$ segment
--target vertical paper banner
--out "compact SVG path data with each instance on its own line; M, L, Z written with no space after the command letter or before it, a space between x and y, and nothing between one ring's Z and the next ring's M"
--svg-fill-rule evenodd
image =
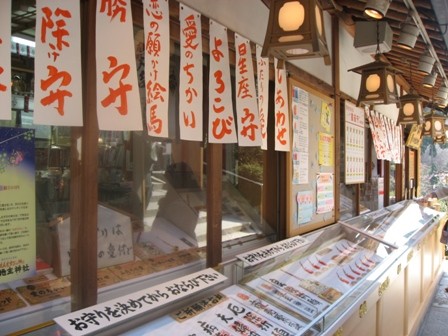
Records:
M11 0L0 1L0 107L0 120L11 120L11 84L10 86L11 78L11 49L10 51L11 43Z
M180 63L180 75L179 114L180 136L182 140L202 141L203 137L203 83L202 42L201 15L183 4L179 4L180 8L179 18L180 22Z
M11 281L34 275L36 270L36 244L35 197L34 130L14 128L0 128L0 198L1 202L0 233L2 240L0 259L0 283Z
M145 42L145 71L146 113L146 118L148 134L152 136L161 137L168 137L168 110L169 88L170 39L169 26L169 11L168 0L143 0Z
M36 38L35 71L34 124L40 124L62 126L82 126L83 122L82 117L81 48L80 21L80 5L79 1L63 0L38 0L36 4Z
M293 177L292 184L307 184L309 180L309 95L306 91L294 86L291 91L292 98L291 102L293 137L292 153L293 167Z
M290 132L289 109L288 97L287 88L287 77L285 69L278 69L277 66L278 60L274 59L275 73L275 140L275 151L290 151Z
M257 73L257 78L258 100L259 116L261 131L261 147L263 150L267 150L267 133L268 115L269 93L269 59L261 56L262 47L258 44L256 47Z
M143 130L141 108L138 87L132 20L130 0L121 0L119 1L98 1L96 17L96 55L97 77L97 108L99 128L103 130Z
M364 110L347 101L345 103L345 184L364 183L365 175L365 152L364 143L365 139L364 116Z
M237 143L236 128L233 113L233 107L231 89L230 71L228 45L227 28L210 19L210 74L209 97L209 112L208 137L210 143Z
M240 146L261 146L261 137L259 117L259 113L257 103L256 91L251 50L249 40L235 33L236 66L235 87L236 95L238 142Z

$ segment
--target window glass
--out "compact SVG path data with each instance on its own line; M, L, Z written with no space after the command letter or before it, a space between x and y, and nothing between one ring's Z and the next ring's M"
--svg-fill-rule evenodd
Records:
M98 199L90 200L98 203L98 264L97 281L99 302L123 295L205 267L207 239L207 207L206 194L207 182L206 142L181 141L178 134L179 58L176 43L171 51L170 77L169 138L150 137L144 132L100 131L98 141ZM74 178L71 173L70 158L75 154L70 146L72 131L71 127L58 127L33 124L34 57L11 52L12 62L13 111L11 120L0 121L0 127L32 128L35 132L36 248L38 271L34 278L1 284L1 289L9 289L23 301L23 306L17 306L11 311L0 311L0 327L3 332L9 333L44 322L70 311L70 281L74 281L70 273L70 191ZM274 237L273 215L269 223L265 218L267 212L276 213L273 206L267 206L266 183L275 179L274 175L267 177L264 170L267 152L257 148L244 148L232 144L223 146L222 189L222 237L227 259L242 250L252 248L252 242ZM143 70L143 33L136 27L135 39L137 66L142 98L146 95ZM16 14L26 15L31 21L26 23L26 27L35 27L35 4L27 9L21 9ZM31 39L35 30L27 28ZM204 96L209 88L204 80ZM209 70L204 66L204 78ZM31 317L24 321L24 313ZM45 292L52 295L39 295Z

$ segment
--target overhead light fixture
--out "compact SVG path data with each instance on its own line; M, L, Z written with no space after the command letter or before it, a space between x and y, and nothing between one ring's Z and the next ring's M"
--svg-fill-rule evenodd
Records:
M12 42L35 48L35 42L27 39L15 36L12 36L11 39Z
M397 121L397 125L400 124L419 124L419 125L423 123L422 110L422 99L416 92L412 91L410 93L402 96L400 98L401 107L399 109L399 113Z
M431 112L424 116L423 136L432 136L433 140L440 139L445 136L445 116L441 113L439 113L435 110L431 108Z
M443 108L447 107L448 103L448 99L437 99L437 101L436 101L439 108Z
M408 18L401 28L401 29L398 41L397 40L397 45L402 48L409 50L413 49L416 43L417 39L419 35L419 28L413 23L411 18L409 22L409 16Z
M286 60L298 59L316 57L324 57L325 64L329 65L331 63L325 36L322 7L319 0L271 0L269 19L265 39L262 50L262 56L265 57L271 55L279 59Z
M439 100L444 100L448 98L448 87L444 85L441 85L436 95L436 99Z
M430 74L431 73L435 62L435 58L427 51L423 54L422 54L419 60L418 70L426 74Z
M423 124L422 107L422 99L417 93L412 86L412 63L408 61L410 73L410 81L411 85L409 93L400 97L400 101L401 105L399 109L399 113L397 121L397 125L402 124Z
M394 104L400 105L400 101L398 95L396 81L396 74L401 72L388 63L380 60L380 56L378 30L379 24L377 21L377 49L374 62L351 69L347 70L361 74L361 85L358 97L357 103L358 107L362 103L371 105L382 104Z
M364 13L368 16L375 19L382 19L385 17L390 4L391 0L368 0L364 8Z
M433 71L433 72L427 75L423 78L423 82L422 85L427 88L431 88L435 85L437 77L437 72Z

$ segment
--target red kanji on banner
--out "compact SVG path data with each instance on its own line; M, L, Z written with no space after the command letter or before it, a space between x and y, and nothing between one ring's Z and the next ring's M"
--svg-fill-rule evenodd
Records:
M66 37L70 35L68 30L64 28L66 27L66 19L72 18L70 11L57 8L53 13L50 7L43 7L42 10L43 14L41 28L41 34L40 38L42 43L47 43L47 30L51 32L51 36L55 39L55 43L48 42L49 47L54 51L50 53L49 52L48 57L53 56L53 60L56 60L63 48L64 47L70 47L70 43L65 40ZM53 16L57 17L59 19L53 19Z
M40 85L40 89L44 92L46 91L58 81L60 82L56 90L50 90L49 94L43 98L41 100L42 105L46 106L51 104L57 102L56 108L59 114L64 116L64 105L66 97L72 97L72 93L68 90L60 90L59 87L67 86L72 82L72 77L69 72L63 71L59 71L55 66L47 65L48 73L48 78L41 81Z
M103 82L106 84L110 82L116 75L119 75L118 88L113 88L109 87L109 95L102 100L101 103L103 107L107 107L113 103L118 99L120 100L120 104L117 108L118 112L122 115L127 115L128 111L127 92L132 90L132 84L123 84L123 79L126 79L128 77L130 70L130 64L118 64L118 60L113 55L108 57L109 62L109 66L110 72L103 71ZM121 72L121 75L118 73Z
M4 85L0 83L0 91L6 91L7 87ZM4 68L2 67L0 67L0 75L4 72Z
M111 17L111 20L115 19L118 15L119 17L120 22L126 22L126 0L101 0L100 12L105 14L110 17Z
M256 135L255 131L259 128L258 127L254 122L255 118L255 114L251 112L250 112L249 108L244 108L244 115L241 119L243 125L243 129L241 130L241 134L246 137L247 136L251 141L255 140Z

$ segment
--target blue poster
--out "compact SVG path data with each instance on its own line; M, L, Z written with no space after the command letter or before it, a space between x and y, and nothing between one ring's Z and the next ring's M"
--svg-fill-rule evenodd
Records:
M34 130L15 128L0 128L0 283L11 281L34 275L36 270L36 234L35 211L35 159Z

